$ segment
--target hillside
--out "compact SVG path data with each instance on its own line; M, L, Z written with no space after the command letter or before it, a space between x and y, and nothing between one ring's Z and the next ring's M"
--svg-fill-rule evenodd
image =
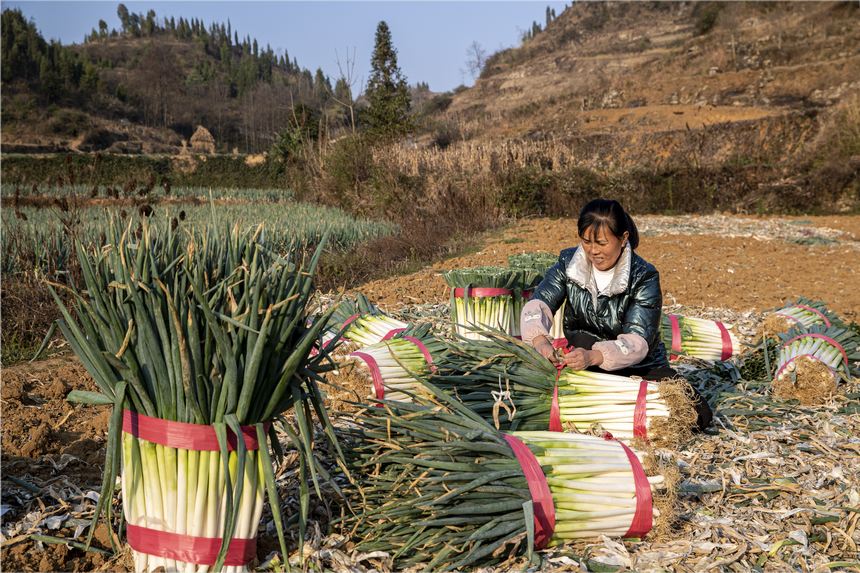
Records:
M860 10L857 3L704 3L576 2L520 47L491 55L474 87L454 94L450 106L436 120L455 124L460 138L469 141L497 141L517 139L561 141L572 147L579 161L602 169L677 161L684 154L687 162L767 162L783 160L823 138L832 138L834 116L851 118L852 137L847 156L858 155L857 130L860 87Z
M3 10L3 57L2 130L4 152L103 151L118 153L177 153L201 124L213 134L218 152L253 152L270 148L275 134L289 127L317 130L318 117L326 113L330 127L345 119L345 111L331 99L352 100L348 85L333 84L319 69L314 75L286 53L277 53L248 36L241 37L229 24L157 17L154 11L133 15L120 3L118 10L123 29L109 31L103 20L81 44L65 45L43 39L34 21L27 21L19 10ZM307 125L296 125L297 118L307 119Z

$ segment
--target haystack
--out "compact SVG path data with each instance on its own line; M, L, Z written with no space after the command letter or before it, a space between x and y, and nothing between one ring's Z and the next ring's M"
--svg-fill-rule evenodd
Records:
M200 153L211 154L215 153L215 140L211 133L206 128L201 125L196 130L190 139L191 147L194 152Z

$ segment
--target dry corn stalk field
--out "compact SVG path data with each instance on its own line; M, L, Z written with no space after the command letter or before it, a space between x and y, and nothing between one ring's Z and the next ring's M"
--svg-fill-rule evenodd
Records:
M756 365L742 359L722 366L687 361L679 368L703 388L716 406L715 425L674 453L682 476L673 531L662 538L634 542L602 539L557 548L544 553L543 571L860 571L860 385L856 380L823 406L803 407L771 397L767 384L752 380ZM641 217L638 222L643 235L640 253L661 271L666 310L732 323L741 339L751 342L766 310L799 295L822 299L848 321L860 319L860 294L857 277L860 260L860 217L755 218L711 217ZM83 552L84 527L95 506L104 451L107 412L92 406L67 404L65 397L71 389L96 389L81 365L68 353L48 360L6 368L2 371L2 569L7 570L127 570L132 566L128 553L109 554L110 542L103 527L96 534L97 551ZM438 274L442 269L479 264L503 264L511 253L558 250L575 243L573 220L528 219L485 237L478 251L409 274L367 284L361 290L401 320L447 323L447 291ZM327 525L341 511L332 492L326 492L326 503L316 503L304 555L292 554L294 564L305 558L310 569L359 572L391 570L391 557L384 553L361 554L352 549L349 537ZM259 529L258 565L271 568L277 544L268 510ZM296 477L289 454L276 476L289 512L297 509ZM330 403L367 396L368 390L355 378L344 388L330 389ZM510 561L504 568L518 571L527 565ZM71 544L51 542L58 538L72 540Z

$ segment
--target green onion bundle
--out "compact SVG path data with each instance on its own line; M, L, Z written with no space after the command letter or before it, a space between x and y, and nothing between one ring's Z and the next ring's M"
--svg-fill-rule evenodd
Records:
M363 513L346 521L358 551L389 551L398 570L415 566L434 571L462 570L490 566L515 559L532 556L533 550L574 539L595 538L604 535L622 537L630 530L638 502L641 515L668 517L670 511L654 511L654 503L666 504L667 480L651 465L634 479L633 463L641 467L643 455L631 452L635 462L628 457L620 443L589 436L544 432L532 432L504 436L429 383L426 389L439 401L417 394L414 403L382 401L380 406L365 409L356 420L355 446L348 450L351 472L362 477L356 503L363 507ZM533 497L533 489L542 481L547 495ZM523 445L519 452L513 450L516 441ZM654 525L649 518L644 531Z
M533 286L538 275L536 271L523 269L511 269L495 267L476 267L443 272L443 277L451 289L451 317L456 333L467 338L480 339L481 335L477 331L485 329L497 329L513 336L518 336L520 315L525 299L524 292Z
M762 326L764 334L775 337L796 328L807 329L816 326L830 327L841 323L839 317L827 308L825 302L812 300L801 296L797 301L791 302L781 308L771 312L766 316Z
M433 367L433 361L440 359L448 348L445 343L429 334L425 327L416 332L405 331L396 335L390 339L360 349L350 354L350 357L364 375L373 396L379 399L385 399L393 401L411 401L410 393L421 391L421 385L416 382L418 378L428 375Z
M838 326L826 327L814 326L809 328L796 328L781 336L782 342L777 359L777 366L774 381L774 391L776 395L786 398L796 398L807 404L815 403L833 393L839 378L847 381L860 373L856 365L860 358L860 336L848 327Z
M94 519L104 511L111 528L111 503L121 462L123 501L130 543L132 528L147 528L149 537L163 533L220 539L220 551L210 564L220 571L235 539L255 539L266 488L269 495L282 552L287 553L268 444L279 458L281 451L271 421L287 410L295 411L295 426L282 425L299 450L303 474L308 468L316 480L317 470L311 454L313 427L310 417L315 410L332 444L337 445L315 381L334 366L325 353L309 358L310 350L330 316L326 314L308 322L306 307L313 290L313 274L323 246L307 261L299 260L294 249L283 257L268 251L261 240L262 228L252 235L238 232L218 233L213 228L187 236L167 230L157 232L144 224L141 237L112 228L111 243L98 251L76 246L87 294L73 290L75 305L74 317L53 293L63 315L58 326L102 392L73 392L68 399L88 403L113 405L102 488ZM174 447L148 433L144 440L143 425L150 422L162 429L178 421L216 437L214 448ZM206 570L210 567L146 552L135 552L135 570ZM235 436L255 436L258 450ZM299 524L302 539L307 505L303 502ZM245 570L236 564L228 570Z
M720 322L706 319L676 315L669 315L663 314L661 318L661 337L664 344L671 357L680 355L705 360L716 361L727 360L741 352L741 345L732 331L732 325L724 325Z
M405 329L408 325L398 320L388 316L368 301L364 295L359 293L355 300L344 300L336 308L329 322L327 331L323 338L323 344L329 347L339 334L344 338L359 345L370 345L378 343L392 330Z
M558 262L559 258L557 254L546 252L536 252L534 253L526 253L509 256L508 260L510 268L526 269L535 271L538 275L533 286L537 286L543 279L550 268ZM563 321L566 301L564 301L553 317L553 324L549 335L554 339L564 338Z
M551 491L556 513L556 524L550 546L574 540L596 538L600 536L623 537L629 531L638 503L633 471L627 455L617 442L594 436L544 431L513 432L527 445L540 463ZM648 475L649 488L657 491L668 484L665 475ZM654 506L649 529L656 527L663 514ZM643 452L635 452L640 465L647 460Z
M696 415L685 380L647 382L605 373L565 369L559 370L530 346L501 335L485 332L488 341L464 341L451 344L448 353L437 362L438 372L430 379L439 387L453 394L472 410L499 428L514 430L539 430L568 428L579 432L612 433L616 438L627 441L639 436L661 445L675 445L687 440L696 421Z

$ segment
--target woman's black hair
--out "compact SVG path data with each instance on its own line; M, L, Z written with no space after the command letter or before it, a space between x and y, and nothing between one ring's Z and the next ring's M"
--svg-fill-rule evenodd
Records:
M628 240L632 249L637 249L639 242L639 235L638 230L634 222L618 201L606 199L595 199L586 204L580 212L577 224L579 236L582 237L587 229L594 227L595 232L605 227L617 238L621 238L626 231L628 235Z

